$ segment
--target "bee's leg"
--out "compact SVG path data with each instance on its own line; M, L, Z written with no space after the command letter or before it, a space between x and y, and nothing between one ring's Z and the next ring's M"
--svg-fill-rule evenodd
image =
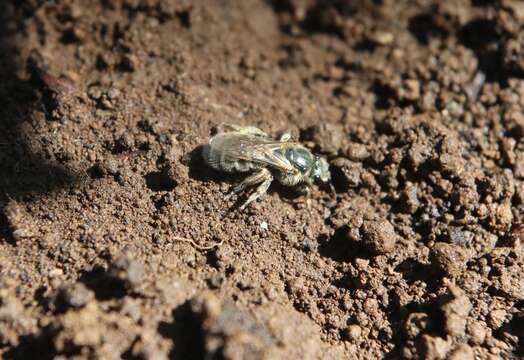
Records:
M305 184L302 184L295 187L295 190L300 196L292 201L293 204L305 204L309 209L310 203L310 196L311 190L310 186Z
M236 125L230 124L222 124L218 127L222 128L225 131L232 131L248 135L251 135L265 137L269 137L266 133L259 129L255 127L251 126L246 126L244 127Z
M273 176L271 175L270 171L264 168L258 172L252 175L245 179L242 183L237 186L234 190L235 192L239 187L240 191L244 189L248 186L254 185L260 183L260 184L252 194L248 198L240 208L241 211L246 208L249 204L257 199L266 193L270 185L273 180Z
M310 186L303 184L297 187L297 192L302 196L308 198L310 195L311 191Z
M287 133L284 133L279 137L279 141L282 142L286 142L290 140L292 136L290 135L292 134L285 132Z
M247 188L251 186L253 186L260 183L264 181L268 178L268 174L272 179L272 176L270 172L265 168L261 168L263 169L258 170L254 173L248 176L232 189L231 193L236 194L237 194L243 191Z

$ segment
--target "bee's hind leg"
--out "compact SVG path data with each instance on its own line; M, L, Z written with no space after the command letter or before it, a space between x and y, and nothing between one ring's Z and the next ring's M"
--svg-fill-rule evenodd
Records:
M233 193L238 193L246 189L247 187L257 185L255 184L260 184L252 194L248 198L239 209L242 210L246 208L249 204L257 199L266 193L270 185L273 180L273 177L268 169L263 168L255 173L249 176L245 179L233 189Z
M226 124L223 123L219 125L220 132L227 132L231 131L240 133L242 134L258 136L263 137L267 137L268 135L260 129L253 126L242 126L231 124Z

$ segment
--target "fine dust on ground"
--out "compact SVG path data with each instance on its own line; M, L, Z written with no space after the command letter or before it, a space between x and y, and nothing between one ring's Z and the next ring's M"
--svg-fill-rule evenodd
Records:
M524 356L524 285L522 212L524 208L524 7L521 2L504 0L393 1L247 0L195 1L143 0L1 1L0 7L0 352L5 358L244 359L326 359L357 358L498 359ZM274 135L286 131L331 162L336 195L316 188L306 203L288 189L274 185L264 199L241 212L234 209L240 199L224 197L239 177L217 173L202 164L199 148L220 123L257 126ZM223 243L219 247L201 252L185 238L202 247Z

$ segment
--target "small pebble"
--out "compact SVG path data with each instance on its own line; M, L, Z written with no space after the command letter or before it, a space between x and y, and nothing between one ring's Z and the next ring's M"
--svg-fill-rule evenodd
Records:
M94 298L94 293L83 285L82 283L77 283L69 285L59 288L55 301L56 307L64 310L71 307L76 308L80 308L86 305L90 301Z
M483 344L486 338L486 334L487 330L486 325L479 321L474 321L468 325L468 332L470 336L470 341L474 344L478 345Z
M345 330L345 334L348 340L355 341L357 340L361 337L362 331L361 327L359 325L353 324L354 325L349 325L347 329Z
M217 289L221 287L224 281L224 276L221 274L214 274L207 280L209 287L213 289Z
M370 251L376 254L384 254L390 252L394 249L397 238L397 234L396 234L392 224L386 220L371 221L365 221L360 230L364 246Z
M460 246L441 242L437 242L431 250L430 257L431 264L439 270L443 272L447 275L453 277L461 274L461 273L465 268L468 257L466 251Z
M127 257L120 257L113 262L110 267L108 271L108 275L112 278L121 282L127 287L134 287L140 284L144 276L144 268L142 264L135 260Z
M500 328L505 321L506 317L507 314L505 310L500 309L498 310L492 310L488 317L488 324L489 324L491 328L496 329Z

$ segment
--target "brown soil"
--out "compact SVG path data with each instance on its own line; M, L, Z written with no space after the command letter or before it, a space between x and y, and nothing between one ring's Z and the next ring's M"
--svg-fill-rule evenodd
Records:
M498 359L524 356L524 226L521 222L524 205L524 8L520 2L501 0L398 1L300 0L175 1L165 0L0 1L0 354L7 358L287 359L396 358ZM298 198L291 190L274 185L268 195L242 213L235 207L240 199L224 197L240 177L213 172L202 163L199 150L220 122L257 126L274 135L286 130L331 161L336 195L315 187L309 200ZM196 248L217 243L221 245L205 252Z

